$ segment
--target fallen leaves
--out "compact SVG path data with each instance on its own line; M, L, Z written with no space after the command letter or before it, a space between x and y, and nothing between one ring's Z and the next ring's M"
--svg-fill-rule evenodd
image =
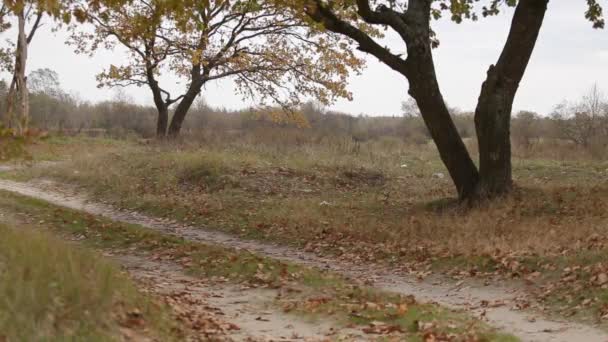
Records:
M395 332L400 333L404 333L404 331L399 325L389 324L382 322L375 322L370 323L368 327L363 328L362 331L367 334L379 334L381 335L395 333Z
M608 274L602 272L602 273L596 275L591 278L591 282L595 285L598 286L602 286L608 283Z
M321 306L330 302L333 299L330 297L324 296L321 296L317 297L307 298L306 303L304 306L306 311L314 312Z
M168 293L155 291L172 310L178 321L194 333L185 333L189 336L188 340L193 341L223 341L230 340L225 336L228 332L241 330L238 326L230 322L224 320L222 311L217 308L211 307L204 302L201 298L186 290L178 291Z

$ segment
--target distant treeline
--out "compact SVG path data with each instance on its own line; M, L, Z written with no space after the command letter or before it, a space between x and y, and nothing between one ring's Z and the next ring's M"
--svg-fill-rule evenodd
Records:
M354 116L327 110L314 103L306 103L293 113L277 108L260 110L251 108L233 111L211 107L200 97L193 107L190 115L184 124L183 133L191 137L221 138L226 136L247 137L252 142L270 143L276 141L299 144L320 142L325 139L347 139L356 144L385 137L397 139L409 144L426 144L431 141L430 136L413 100L403 102L403 116ZM61 134L80 134L103 135L119 138L129 136L152 138L156 132L156 107L133 104L128 97L119 93L111 100L94 103L79 100L61 89L56 73L46 68L30 73L29 81L32 92L30 102L32 123L36 127ZM608 148L608 102L597 87L593 87L576 103L563 102L557 105L553 112L542 115L528 111L520 111L513 116L511 130L512 141L518 151L532 150L542 144L555 144L584 150L594 157L604 157ZM475 136L474 113L451 109L453 118L462 137L466 140ZM7 87L6 82L0 80L0 110L4 110ZM468 146L474 150L476 146Z

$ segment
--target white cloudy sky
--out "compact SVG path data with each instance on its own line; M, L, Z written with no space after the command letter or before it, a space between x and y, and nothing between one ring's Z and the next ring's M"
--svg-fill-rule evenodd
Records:
M564 99L574 100L595 82L608 91L608 30L592 30L590 23L584 20L585 0L552 0L533 56L516 98L515 109L528 109L543 113L549 112L554 105ZM508 31L511 12L505 12L498 17L457 25L444 19L435 25L442 45L434 51L439 80L443 94L449 104L465 110L473 109L488 66L497 60ZM96 88L95 74L111 63L118 64L125 57L119 52L100 52L93 58L74 54L71 47L64 45L65 32L52 32L48 24L40 30L31 46L28 70L45 67L53 69L59 73L63 87L84 99L94 101L112 97L113 91ZM338 101L331 108L353 114L386 115L400 115L400 103L407 98L407 83L405 79L371 57L366 57L368 65L361 75L351 77L350 88L354 96L353 101ZM208 85L204 91L206 101L212 105L234 109L247 106L239 97L234 95L231 81L221 81ZM126 90L138 103L152 103L147 89L134 87ZM389 37L386 43L396 51L404 50L398 40ZM166 88L178 89L177 80L165 76Z

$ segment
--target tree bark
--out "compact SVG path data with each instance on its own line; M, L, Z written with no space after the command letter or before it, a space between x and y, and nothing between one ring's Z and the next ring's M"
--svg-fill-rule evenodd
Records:
M6 106L5 123L7 128L11 129L13 128L14 114L15 116L14 109L14 103L16 92L16 82L14 77L13 76L7 95L6 99L7 103Z
M191 86L185 95L181 100L176 108L169 127L168 135L173 138L177 137L180 133L183 123L188 112L197 96L200 92L201 87Z
M158 112L157 127L157 133L156 131L157 138L161 138L161 139L165 137L167 133L168 121L169 121L168 106L164 106L160 108L157 107Z
M475 196L483 198L499 196L509 192L512 187L512 176L510 130L511 112L516 93L534 48L546 12L548 0L520 0L516 8L507 40L497 63L489 68L486 79L483 83L475 113L475 122L478 140L479 154L479 182Z
M436 75L432 53L429 22L430 2L419 2L412 2L409 20L417 25L410 25L411 30L406 37L407 43L407 52L406 67L402 73L408 79L410 87L409 93L416 101L423 119L437 148L441 158L449 173L456 187L459 198L463 200L469 198L474 194L479 178L478 171L465 146L451 117L440 90Z
M30 121L29 104L29 92L27 86L27 79L25 75L29 44L33 39L36 32L39 27L44 12L39 11L29 33L27 36L25 30L26 20L25 13L23 7L16 13L18 20L18 32L17 45L15 53L15 62L13 75L7 97L6 124L8 128L12 128L15 120L19 135L24 135L28 130ZM15 119L15 99L19 98L19 116Z
M18 121L19 135L24 135L28 128L29 124L29 100L25 73L27 57L27 49L28 45L25 30L25 16L23 8L18 15L18 33L17 56L17 63L15 67L16 86L19 91L20 105L20 116Z
M154 76L154 69L148 64L146 71L147 83L153 94L153 98L155 105L157 109L157 127L156 132L157 138L162 139L166 136L167 132L168 119L169 113L168 115L169 104L162 99L162 92L159 86L157 81Z
M8 128L12 128L15 122L16 125L18 135L23 135L27 129L29 122L29 102L26 84L25 71L25 65L27 58L27 38L25 32L25 17L24 10L22 9L16 14L18 19L18 31L17 44L15 52L15 60L13 76L7 97L7 110L6 119ZM15 101L16 97L19 101L19 113L15 116Z

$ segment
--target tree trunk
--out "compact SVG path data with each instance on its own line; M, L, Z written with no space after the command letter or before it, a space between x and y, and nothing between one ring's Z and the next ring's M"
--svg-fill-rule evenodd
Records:
M13 78L8 91L6 100L7 102L6 108L5 123L7 128L11 129L13 128L14 114L15 116L14 109L14 102L16 94L16 84L14 76Z
M29 104L28 93L25 74L27 55L27 40L25 30L25 19L24 10L22 9L18 14L18 38L15 71L16 88L18 89L20 102L20 115L18 121L18 135L25 135L29 125Z
M480 169L480 180L477 191L477 195L482 198L498 196L509 192L512 187L511 146L510 141L510 125L512 105L515 94L500 86L499 82L495 78L493 66L488 72L488 79L484 83L475 114L475 122L478 142Z
M478 180L478 171L465 146L460 136L447 108L434 78L427 78L424 72L410 78L410 95L415 99L417 103L424 121L439 152L440 156L448 171L456 187L460 199L463 200L472 196L475 191Z
M25 64L27 57L27 39L25 33L25 16L22 8L17 14L18 20L18 33L17 44L15 52L15 61L13 75L7 96L7 100L6 123L7 127L12 128L16 126L18 135L23 135L24 131L29 120L27 88L25 82ZM19 116L15 112L15 99L19 99Z
M412 20L421 21L420 25L413 25L416 29L407 43L407 66L402 73L408 79L410 87L409 93L416 101L426 125L444 163L456 187L460 200L467 199L474 194L479 178L478 171L463 142L448 110L439 88L434 66L428 21L429 8L417 8L412 11ZM431 6L429 1L423 6Z
M194 84L189 88L186 94L181 100L176 108L169 127L168 135L173 138L177 137L179 134L183 123L188 112L197 96L200 92L202 85L198 86Z
M155 105L157 109L157 125L156 134L158 139L164 139L167 133L168 117L169 103L165 102L162 98L162 92L155 78L154 73L154 69L148 65L146 69L146 73L149 87L153 94L153 98Z
M479 168L480 179L475 195L482 198L499 196L510 191L512 187L512 178L510 128L511 114L514 98L532 53L546 12L548 0L520 0L516 8L507 40L496 66L490 66L485 80L482 87L475 113L475 122L478 140L480 169Z
M167 133L168 121L168 107L166 106L162 106L164 107L158 108L157 133L156 133L158 138L163 138L165 137Z

